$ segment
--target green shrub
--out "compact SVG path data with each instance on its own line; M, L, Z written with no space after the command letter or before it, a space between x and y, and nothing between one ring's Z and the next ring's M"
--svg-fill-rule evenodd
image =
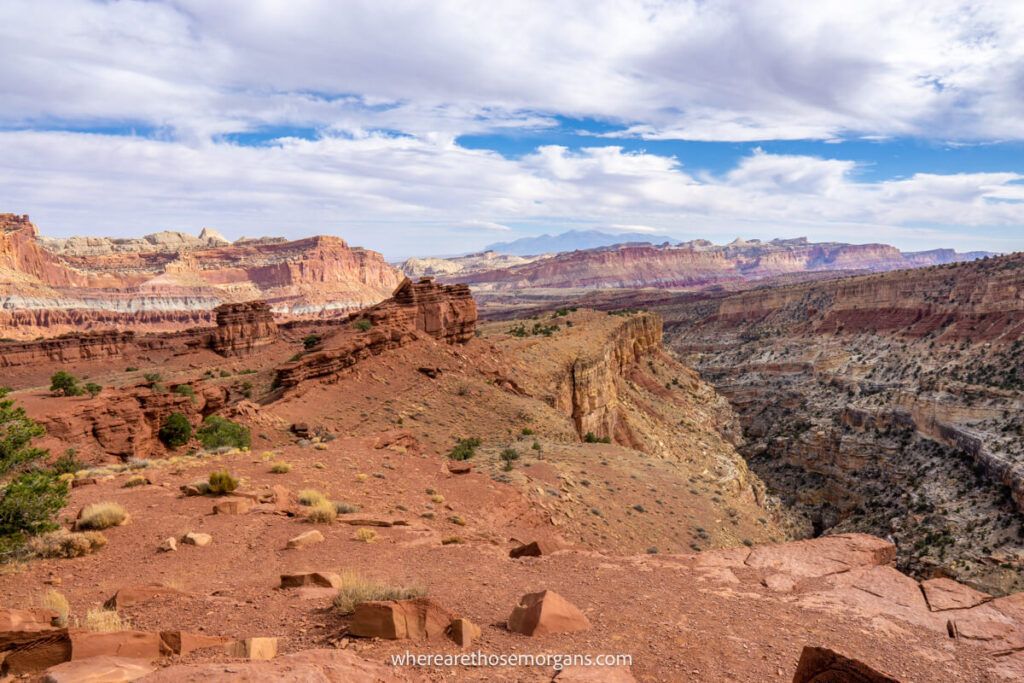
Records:
M322 339L320 335L314 334L310 334L303 339L303 343L304 349L309 350L316 346Z
M474 437L459 439L454 447L448 452L448 457L453 460L462 461L467 460L475 455L475 451L481 444L481 439Z
M72 448L68 448L63 455L58 458L51 466L51 471L58 475L74 473L86 467L85 463L77 460L76 455L76 451Z
M210 449L222 447L249 448L251 444L251 435L249 429L230 420L214 415L210 415L204 419L202 426L196 431L196 435L205 449Z
M369 331L372 328L373 324L370 320L366 319L361 319L354 322L352 326L357 330L363 332Z
M172 389L173 393L184 396L188 397L194 400L195 396L195 391L193 387L189 385L185 384L179 384Z
M505 448L500 454L499 458L503 461L504 465L503 469L506 471L511 471L513 466L512 463L520 457L519 453L515 449L509 448Z
M190 439L192 435L192 427L186 416L178 411L167 416L158 433L158 437L160 441L170 448L177 448L187 443Z
M162 374L155 372L150 372L143 375L145 381L151 385L157 383L159 383L162 379Z
M54 518L67 502L68 484L50 472L37 470L21 474L6 484L0 496L0 537L34 535L59 528Z
M602 437L598 437L592 432L587 432L584 438L584 442L589 443L611 443L610 437L606 436Z
M233 477L226 469L212 472L209 476L208 483L208 492L215 495L223 495L231 492L237 489L239 483L238 479Z
M70 396L78 396L85 392L79 385L79 380L71 374L64 371L58 371L51 376L51 382L50 391L57 395Z
M13 400L7 399L8 389L0 387L0 476L46 455L48 451L30 446L32 439L43 436L45 432L44 428L26 415L23 407L16 407Z
M90 396L94 398L101 392L103 387L99 384L92 382L86 383L84 389Z

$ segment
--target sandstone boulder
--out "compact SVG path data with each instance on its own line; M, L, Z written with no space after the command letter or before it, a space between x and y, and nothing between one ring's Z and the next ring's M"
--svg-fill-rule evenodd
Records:
M324 541L324 537L321 532L314 530L310 530L290 539L286 544L286 548L291 549L300 549Z
M479 639L481 632L480 628L470 620L463 618L458 618L451 621L448 631L453 641L464 649L469 649L475 641Z
M149 660L156 659L161 656L161 640L159 633L137 631L97 632L81 631L72 631L70 635L71 645L71 659L76 660L103 656L122 657Z
M226 653L230 656L254 660L268 660L276 657L278 641L277 637L255 637L237 641L227 645L225 649Z
M290 574L282 574L280 578L281 582L281 588L296 588L306 586L314 586L340 589L343 584L343 580L341 576L335 573L327 572L301 572Z
M0 650L6 649L12 644L31 640L42 634L59 631L56 622L59 617L57 612L47 609L0 609Z
M529 557L539 557L544 555L548 555L559 550L564 549L562 545L550 539L540 539L519 546L511 550L508 555L512 558Z
M139 680L156 670L157 668L145 660L119 657L99 656L86 659L72 661L57 665L48 669L43 679L44 683L119 683Z
M70 660L72 651L71 640L67 629L58 629L51 632L40 634L29 640L10 643L0 664L0 674L15 676L38 672Z
M229 498L219 502L214 505L213 510L214 514L229 515L245 514L250 511L252 506L250 501L245 498Z
M172 596L177 597L186 595L179 590L159 584L150 584L121 588L103 604L105 609L112 610L118 610L133 605L145 602L154 598L164 596Z
M899 683L896 679L878 671L858 660L838 653L828 648L804 646L792 683L825 683L830 682L841 683L845 682L858 683Z
M211 648L223 648L231 642L230 638L200 634L177 630L178 631L160 631L161 651L164 655L186 655L196 650Z
M921 587L931 611L941 611L953 609L964 609L976 606L992 599L990 596L946 577L926 580L921 582Z
M453 616L449 611L429 598L418 598L410 600L365 602L357 605L349 630L352 635L363 637L372 637L386 639L408 639L418 641L444 637Z
M189 532L183 536L182 543L192 545L199 547L203 547L209 545L213 539L209 534L194 532Z
M510 631L531 636L587 630L591 627L589 620L580 610L567 600L553 591L547 590L541 592L525 594L511 613L506 624Z

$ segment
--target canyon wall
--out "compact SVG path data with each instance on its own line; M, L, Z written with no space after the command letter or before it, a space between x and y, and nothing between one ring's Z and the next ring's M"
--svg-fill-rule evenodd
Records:
M236 303L264 299L278 319L339 316L383 300L402 278L377 252L352 247L338 237L322 236L290 241L270 239L238 241L232 244L206 230L197 238L179 233L161 233L138 240L115 240L104 238L73 238L66 240L43 240L27 217L0 213L0 337L23 339L96 329L174 330L213 321L213 309L222 303Z

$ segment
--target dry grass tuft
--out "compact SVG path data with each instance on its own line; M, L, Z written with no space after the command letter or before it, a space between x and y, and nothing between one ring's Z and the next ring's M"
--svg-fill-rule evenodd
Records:
M316 506L327 501L326 495L314 489L303 489L298 492L297 497L299 503L304 506Z
M150 483L147 477L140 475L135 475L126 480L122 487L127 488L131 488L139 486L146 485Z
M286 462L277 462L270 468L270 473L277 474L284 474L290 472L291 468L290 464Z
M122 506L113 502L107 501L88 505L82 509L76 522L76 530L100 530L123 524L128 519L128 514Z
M128 630L132 627L128 620L121 617L116 611L99 608L95 608L88 611L84 621L83 627L87 630L95 632L114 632Z
M349 614L355 611L357 605L364 602L382 600L397 600L408 599L422 596L426 594L426 590L421 586L391 586L364 577L352 571L344 571L342 575L342 586L334 600L334 607L344 614Z
M43 607L59 613L57 625L65 628L68 624L70 609L67 598L61 593L55 590L48 590L41 601Z
M337 513L333 504L326 500L317 503L310 508L307 514L307 519L313 523L319 523L330 524L336 519Z
M32 538L29 542L29 549L33 555L43 558L70 558L88 555L103 547L107 544L107 540L103 534L94 531L84 532L72 532L62 529L57 531Z
M377 538L377 532L371 529L362 527L356 530L354 539L366 543L373 543Z

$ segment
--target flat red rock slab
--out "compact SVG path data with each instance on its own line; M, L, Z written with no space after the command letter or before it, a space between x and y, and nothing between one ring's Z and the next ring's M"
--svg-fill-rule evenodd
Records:
M963 584L947 578L938 578L921 581L921 587L931 611L941 611L955 609L966 609L979 605L992 599L992 597Z

